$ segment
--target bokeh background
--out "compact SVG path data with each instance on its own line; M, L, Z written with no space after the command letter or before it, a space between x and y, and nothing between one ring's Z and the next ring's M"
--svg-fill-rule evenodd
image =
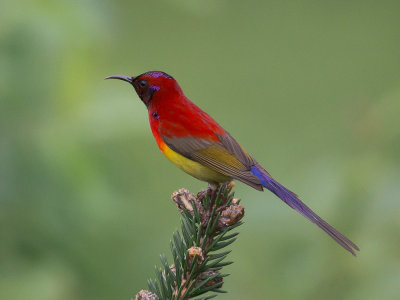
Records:
M144 106L127 83L102 80L105 76L116 74L136 75L151 70L163 70L178 79L189 98L211 114L233 135L280 181L300 195L304 201L361 247L357 259L344 251L321 231L267 192L261 193L239 183L235 189L246 208L245 224L230 256L236 262L225 270L231 274L223 287L230 292L218 299L399 299L400 265L400 1L269 1L187 0L143 1L53 1L3 0L0 7L0 298L16 300L129 299L147 284L161 253L169 254L169 240L179 225L179 215L169 196L176 188L185 187L196 193L207 185L191 178L176 168L161 155L151 135Z

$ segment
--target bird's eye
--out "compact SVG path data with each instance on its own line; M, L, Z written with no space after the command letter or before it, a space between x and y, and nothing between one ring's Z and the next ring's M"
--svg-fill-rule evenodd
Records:
M138 83L139 87L143 88L147 86L148 84L149 83L145 80L140 80Z

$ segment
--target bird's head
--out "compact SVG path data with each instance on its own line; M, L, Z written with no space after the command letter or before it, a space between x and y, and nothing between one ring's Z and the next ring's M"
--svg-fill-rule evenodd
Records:
M140 98L144 103L147 107L155 98L162 98L161 96L163 95L168 97L172 97L183 92L181 90L175 79L171 76L163 72L159 71L150 71L134 77L122 75L114 75L104 78L107 79L117 79L125 81L131 84L134 88Z

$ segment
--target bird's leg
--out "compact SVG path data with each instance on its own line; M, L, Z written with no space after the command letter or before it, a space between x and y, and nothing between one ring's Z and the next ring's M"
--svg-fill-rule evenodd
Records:
M197 193L197 197L202 203L203 201L203 200L209 193L210 188L208 185L208 187L202 190Z
M216 183L211 184L210 182L209 187L210 191L211 189L211 193L209 207L209 214L211 214L213 208L217 195L218 190L219 188L219 184L214 184Z
M204 218L202 218L202 226L206 229L207 225L211 220L210 220L213 209L214 204L217 197L218 196L219 184L213 184L209 183L209 185L207 189L202 191L198 193L198 197L204 206L204 198L208 195L210 196L210 200L208 204L208 207L204 214Z

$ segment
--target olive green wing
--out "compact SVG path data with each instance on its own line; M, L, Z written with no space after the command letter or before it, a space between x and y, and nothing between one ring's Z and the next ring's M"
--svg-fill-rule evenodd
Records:
M259 178L250 172L251 167L257 163L237 142L230 134L226 133L224 137L218 136L218 141L214 141L205 139L199 139L191 136L185 137L162 137L163 140L171 149L187 158L206 166L215 171L238 180L258 190L263 190Z

